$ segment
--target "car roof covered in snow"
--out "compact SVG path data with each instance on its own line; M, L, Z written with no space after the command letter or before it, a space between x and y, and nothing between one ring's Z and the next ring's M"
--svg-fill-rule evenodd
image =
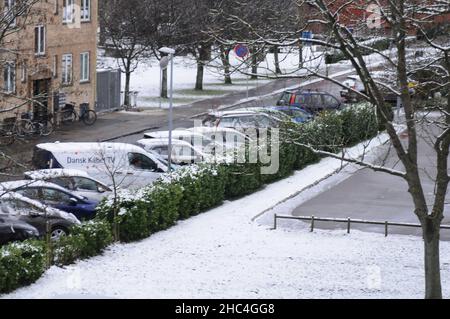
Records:
M74 153L85 152L90 152L94 153L99 151L99 149L116 151L117 150L124 150L130 152L141 152L145 150L137 146L132 144L122 143L98 142L89 143L87 142L74 142L64 143L56 142L54 143L50 143L38 144L36 147L52 152L70 152Z
M82 177L91 179L101 184L103 184L92 177L86 172L81 170L71 169L44 169L46 170L29 171L24 173L24 176L36 180L44 180L52 178L63 177Z
M202 134L188 130L173 130L172 133L172 137L175 139L186 137L195 136L193 137L205 138ZM148 132L144 133L144 137L147 138L161 138L159 139L168 138L169 136L169 131L157 131L153 132Z
M66 192L71 193L70 190L68 190L56 184L48 182L37 180L18 180L20 181L15 181L0 183L0 192L7 192L14 191L21 188L34 187L47 187ZM81 197L76 195L73 196L81 199Z
M145 139L142 139L137 141L136 143L140 145L152 146L153 145L168 145L169 143L169 139L167 138L155 138L147 139L149 138ZM192 145L188 142L181 140L177 139L173 139L172 142L173 145L187 146L192 147Z

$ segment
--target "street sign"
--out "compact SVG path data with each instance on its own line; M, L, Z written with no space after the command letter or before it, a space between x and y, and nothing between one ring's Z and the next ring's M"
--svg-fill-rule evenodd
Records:
M310 31L303 31L302 34L302 39L313 39L313 33ZM309 46L313 44L312 43L311 41L304 40L304 43Z
M249 53L249 49L244 45L243 44L239 44L235 46L234 51L237 57L242 58L246 57Z

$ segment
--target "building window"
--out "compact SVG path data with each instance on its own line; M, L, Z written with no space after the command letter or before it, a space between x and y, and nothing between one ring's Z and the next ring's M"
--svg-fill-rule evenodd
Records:
M74 0L63 0L63 23L74 23L75 21L75 11Z
M6 63L4 66L4 75L3 73L4 79L4 88L3 88L6 93L14 93L16 88L15 86L16 72L15 64L13 63Z
M80 70L81 74L80 75L80 82L88 82L90 79L89 75L90 71L90 56L89 52L83 52L85 53L81 53L81 61L80 66L81 64Z
M81 15L81 21L90 21L91 17L91 1L89 0L81 0L81 9L80 7Z
M67 85L72 83L73 65L73 59L72 54L66 54L62 56L62 83Z
M5 5L4 8L4 16L6 17L6 21L3 21L2 24L4 23L8 26L6 27L15 27L16 25L16 15L15 10L16 0L4 0Z
M45 53L45 26L41 25L35 27L35 54L38 55L44 55Z

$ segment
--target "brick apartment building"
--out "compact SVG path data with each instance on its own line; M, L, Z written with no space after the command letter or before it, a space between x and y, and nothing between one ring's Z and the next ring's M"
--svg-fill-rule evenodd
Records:
M82 105L94 108L96 100L96 68L97 46L98 12L98 0L40 0L35 3L27 17L18 17L14 24L19 29L6 37L0 45L0 66L1 70L0 85L0 110L10 109L21 104L20 112L33 112L35 116L41 116L63 107L67 103L74 103L78 108ZM7 12L8 6L13 7L18 0L2 0L0 4L0 12ZM0 120L13 117L15 112L0 113ZM33 103L31 99L39 99L41 104Z

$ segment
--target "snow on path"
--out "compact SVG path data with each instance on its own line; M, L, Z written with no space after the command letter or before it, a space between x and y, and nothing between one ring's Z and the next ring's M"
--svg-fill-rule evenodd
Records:
M391 236L386 239L383 235L355 232L349 235L342 231L326 231L308 232L307 226L299 222L281 222L280 229L273 231L269 226L251 222L253 217L275 205L282 198L286 198L338 169L342 163L332 159L326 159L297 173L291 177L269 186L257 193L223 205L206 213L182 222L170 229L137 243L113 246L105 254L63 269L54 266L34 285L24 288L4 297L9 298L58 298L62 297L81 298L101 297L108 298L422 298L424 291L422 242L420 238L409 236ZM443 284L445 297L449 298L450 270L450 244L445 242L442 246ZM373 140L372 148L386 140L386 135L379 140ZM362 147L349 150L355 153Z

